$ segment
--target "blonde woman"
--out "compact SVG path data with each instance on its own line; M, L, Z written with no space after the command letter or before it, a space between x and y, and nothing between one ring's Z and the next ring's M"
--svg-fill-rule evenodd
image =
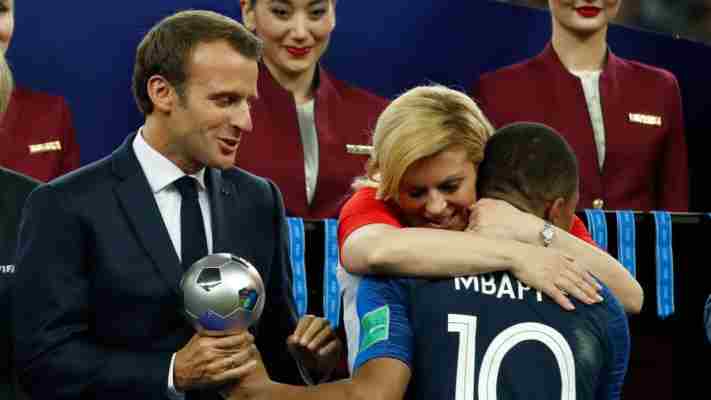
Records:
M80 164L80 149L76 137L70 109L64 97L33 90L18 84L13 90L4 117L0 123L0 136L5 137L0 155L0 165L33 177L41 181L47 181L78 168ZM15 0L0 0L0 51L4 53L11 44L15 25L14 11L15 7Z

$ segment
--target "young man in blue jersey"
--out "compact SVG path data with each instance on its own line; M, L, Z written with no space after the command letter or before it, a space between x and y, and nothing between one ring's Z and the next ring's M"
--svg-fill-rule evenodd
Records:
M255 384L243 385L231 395L235 398L275 398L282 395L294 399L453 399L457 400L510 399L619 399L629 356L629 333L626 316L621 306L605 287L602 292L605 301L591 306L576 302L576 311L565 311L546 296L525 286L505 271L475 276L428 281L419 279L364 277L357 294L361 336L352 380L301 388L255 379ZM567 230L573 218L578 196L578 172L576 159L567 143L553 130L541 124L519 123L506 126L493 135L487 144L483 163L479 167L477 187L483 201L504 201L523 212L534 214L548 221L549 229L544 229L541 240L547 247L555 238L553 226Z

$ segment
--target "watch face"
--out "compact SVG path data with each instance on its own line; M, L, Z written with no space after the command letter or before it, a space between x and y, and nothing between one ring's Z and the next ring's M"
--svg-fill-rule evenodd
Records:
M553 226L549 223L551 222L546 222L544 225L542 232L541 230L541 235L543 239L544 245L547 246L552 242L554 235L554 231Z
M546 226L542 232L543 237L547 240L551 240L553 237L553 231L550 226Z

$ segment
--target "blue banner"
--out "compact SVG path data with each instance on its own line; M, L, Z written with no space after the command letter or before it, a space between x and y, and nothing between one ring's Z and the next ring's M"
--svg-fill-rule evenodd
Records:
M635 217L633 211L624 210L616 212L618 235L618 259L627 270L636 278L636 238Z
M672 239L672 228L671 217L668 212L660 211L651 211L654 216L656 231L656 247L655 245L656 267L657 305L658 316L663 319L668 317L673 314L675 310L674 299L674 279L673 262Z
M307 312L308 300L307 282L306 278L305 261L305 240L304 223L302 218L298 218L288 217L287 221L289 229L290 249L290 253L292 273L292 290L297 311L299 319Z
M593 239L603 251L608 251L608 236L607 225L604 211L597 209L586 209L585 212L587 220L587 225Z
M337 270L339 263L339 256L337 220L333 219L326 219L324 222L324 236L325 240L324 247L325 251L324 260L324 276L323 299L324 312L326 318L334 329L339 325L340 317L341 301L340 290L337 275Z

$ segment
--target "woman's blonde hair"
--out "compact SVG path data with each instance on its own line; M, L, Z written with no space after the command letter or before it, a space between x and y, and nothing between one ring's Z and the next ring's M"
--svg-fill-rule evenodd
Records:
M10 69L7 63L4 53L0 52L0 114L4 113L6 110L10 101L11 94L14 88L14 80Z
M417 161L437 154L454 146L464 148L475 166L482 162L484 146L494 130L491 124L473 100L464 93L438 85L415 87L396 98L383 112L377 121L373 136L373 147L366 168L366 176L357 179L354 185L355 189L368 186L377 188L377 198L385 200L397 197L401 180L408 168Z

